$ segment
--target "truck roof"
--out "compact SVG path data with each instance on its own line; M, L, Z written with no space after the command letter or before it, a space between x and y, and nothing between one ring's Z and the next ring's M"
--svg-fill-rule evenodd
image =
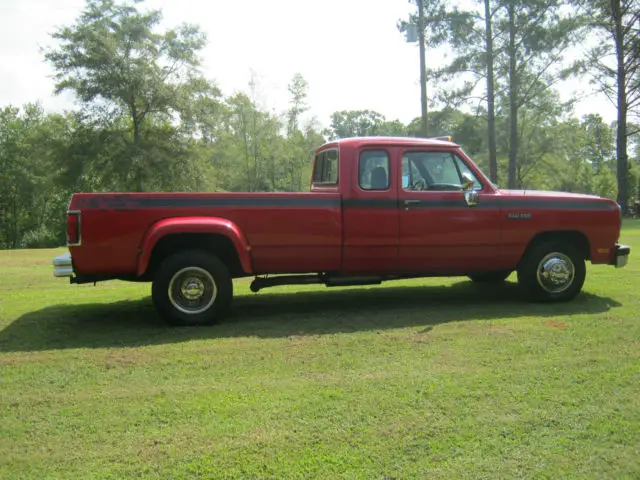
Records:
M320 150L330 147L341 146L348 146L356 148L363 145L392 145L415 146L449 146L453 147L458 146L455 142L434 138L409 137L375 136L369 136L367 137L352 137L344 138L333 141L327 142L317 149Z

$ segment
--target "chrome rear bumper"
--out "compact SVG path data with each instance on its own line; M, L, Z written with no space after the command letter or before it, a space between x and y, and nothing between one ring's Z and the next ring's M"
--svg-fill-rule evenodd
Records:
M74 273L73 268L72 262L72 258L70 253L65 253L54 258L53 262L54 270L54 277L72 277Z

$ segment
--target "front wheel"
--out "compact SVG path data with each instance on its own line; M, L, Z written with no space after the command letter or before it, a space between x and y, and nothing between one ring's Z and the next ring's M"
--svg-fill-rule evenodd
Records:
M205 251L191 250L177 253L166 258L161 264L154 277L152 288L152 300L157 311L170 325L181 326L207 325L217 322L224 314L230 305L233 297L233 285L231 277L225 264L215 256Z
M567 301L576 297L583 287L586 275L585 260L578 249L569 244L551 241L538 245L528 251L523 258L517 272L518 276L518 281L527 296L533 300L546 302L555 301Z

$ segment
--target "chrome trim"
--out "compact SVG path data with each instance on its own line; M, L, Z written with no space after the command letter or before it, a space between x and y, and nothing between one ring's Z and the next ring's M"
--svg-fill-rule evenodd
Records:
M616 243L614 251L614 258L608 263L616 268L621 268L625 267L628 263L629 258L630 254L630 247L627 245Z
M462 179L462 188L465 201L469 207L473 207L477 205L479 198L478 192L474 190L474 186L475 182L471 175L467 172L461 173ZM459 174L460 174L459 169L456 165Z
M464 198L466 203L469 207L473 207L477 205L479 198L478 192L476 191L465 191L464 194Z
M539 285L546 291L550 293L560 293L566 290L572 285L575 278L575 267L570 257L563 253L559 252L552 252L547 255L539 262L537 270L537 280Z
M212 306L216 300L218 291L216 283L212 275L206 270L202 268L194 266L190 266L182 269L175 273L172 278L168 287L168 297L172 305L178 310L183 313L196 315L204 312Z
M625 267L628 263L629 255L621 255L616 257L616 263L615 268L621 268Z
M467 190L473 190L474 185L475 181L474 180L468 172L465 172L461 174L463 182L462 183L462 189L466 191Z
M78 235L78 239L77 243L70 243L67 235L67 245L68 247L73 246L81 246L82 244L82 212L79 210L68 210L67 213L67 217L72 214L76 214L77 216Z
M72 277L74 273L73 269L72 258L70 253L65 253L54 258L53 261L54 273L54 277Z

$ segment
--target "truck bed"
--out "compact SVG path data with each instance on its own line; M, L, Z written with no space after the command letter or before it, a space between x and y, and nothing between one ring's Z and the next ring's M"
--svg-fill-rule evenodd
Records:
M76 271L82 274L135 275L142 240L146 232L157 222L166 218L190 217L194 216L224 218L236 224L246 237L249 244L254 273L291 273L334 270L340 267L342 243L341 198L338 193L305 192L301 193L81 193L73 195L69 209L82 211L82 245L70 248Z

